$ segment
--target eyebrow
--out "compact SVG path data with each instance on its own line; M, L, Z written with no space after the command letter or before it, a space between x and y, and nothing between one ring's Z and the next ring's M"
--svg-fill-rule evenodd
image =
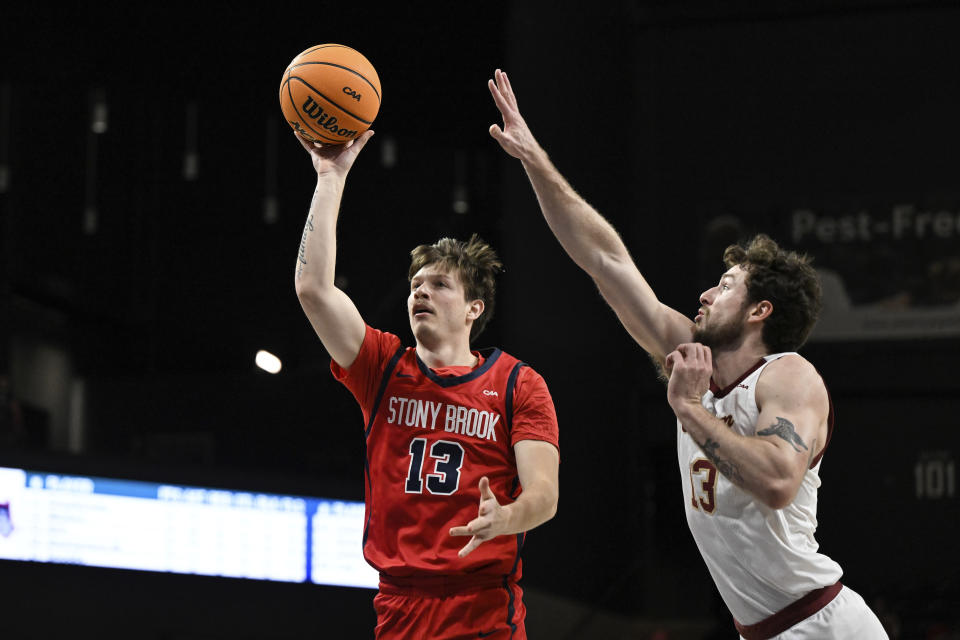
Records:
M437 279L437 278L449 281L451 277L450 274L441 272L442 273L436 273L418 274L411 278L411 282L419 280L432 279Z

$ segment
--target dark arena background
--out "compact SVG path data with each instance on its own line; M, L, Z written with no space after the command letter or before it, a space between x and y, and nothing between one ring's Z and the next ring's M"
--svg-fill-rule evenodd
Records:
M383 99L374 137L349 176L339 227L338 280L369 323L411 340L405 310L408 251L419 243L476 232L497 247L505 261L495 318L479 342L516 353L545 376L557 406L561 436L561 498L557 517L529 534L523 555L529 636L536 639L737 638L686 526L677 471L674 420L652 366L547 229L520 163L506 156L486 131L499 117L485 85L496 67L507 69L530 127L575 188L618 228L660 299L693 317L700 293L720 277L723 247L760 230L814 256L824 282L824 316L803 352L824 374L836 408L837 428L821 469L818 542L845 570L844 582L863 594L895 638L960 638L960 563L956 549L960 434L960 7L955 3L866 0L739 2L517 2L500 3L259 3L35 3L4 7L0 20L0 426L0 468L25 471L35 492L74 506L49 521L46 556L18 560L10 545L25 525L9 492L27 491L0 478L0 627L4 638L88 637L157 640L372 638L374 621L370 588L219 576L188 568L144 571L86 560L131 544L141 508L85 502L86 477L209 489L212 495L274 495L363 500L363 421L352 397L328 372L328 358L300 308L293 287L294 264L315 175L280 112L276 92L289 59L310 45L334 41L363 51L380 73ZM186 546L210 540L189 517L171 533ZM271 376L253 363L261 348L279 356L283 370ZM151 541L142 538L144 550L132 567L150 563Z

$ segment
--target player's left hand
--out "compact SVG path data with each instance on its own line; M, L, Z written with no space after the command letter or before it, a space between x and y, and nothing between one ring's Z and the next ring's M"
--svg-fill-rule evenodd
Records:
M500 534L506 530L507 513L497 500L490 487L488 478L484 475L479 482L480 498L478 517L464 526L452 527L449 531L450 536L472 536L468 543L457 553L460 558L465 557L484 542Z
M699 407L704 393L709 389L710 379L713 371L712 362L712 354L710 348L700 343L689 343L679 345L676 350L667 355L665 361L665 367L669 375L668 392L668 401L672 408L676 411L687 405Z
M519 110L516 97L506 73L497 68L494 74L496 78L488 80L488 88L503 119L503 127L494 124L489 127L489 133L501 146L507 153L514 157L522 160L536 149L538 145L521 114Z

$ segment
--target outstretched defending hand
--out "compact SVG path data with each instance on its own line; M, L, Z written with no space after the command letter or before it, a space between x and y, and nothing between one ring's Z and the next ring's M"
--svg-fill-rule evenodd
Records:
M665 367L669 377L668 390L668 401L675 412L683 403L699 406L703 395L708 390L712 373L712 354L710 348L699 343L680 344L675 350L667 355L665 361Z
M298 140L310 155L315 169L319 177L324 177L331 174L344 178L349 171L360 151L374 134L373 130L368 130L355 139L343 144L334 145L312 142L295 133Z
M489 132L492 137L497 140L503 149L512 156L522 160L530 154L538 145L518 109L517 101L506 73L498 69L495 72L495 80L488 80L488 87L502 116L503 122L503 129L495 124L490 126Z
M458 552L458 556L462 559L484 542L500 534L506 530L507 514L504 509L498 502L490 487L488 479L485 475L479 482L480 498L478 517L465 526L452 527L449 531L450 536L472 536L469 542Z

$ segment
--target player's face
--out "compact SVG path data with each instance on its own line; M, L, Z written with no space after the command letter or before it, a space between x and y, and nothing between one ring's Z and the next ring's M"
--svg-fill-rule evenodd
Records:
M471 305L467 302L463 285L455 271L448 271L437 265L427 265L418 271L411 280L411 287L407 302L409 319L412 331L418 342L429 344L458 339L465 332L469 335L470 325L468 321Z
M746 273L738 266L734 266L723 275L717 285L702 293L700 299L701 306L695 320L694 340L714 349L735 346L743 336L746 320L747 293L746 282Z

